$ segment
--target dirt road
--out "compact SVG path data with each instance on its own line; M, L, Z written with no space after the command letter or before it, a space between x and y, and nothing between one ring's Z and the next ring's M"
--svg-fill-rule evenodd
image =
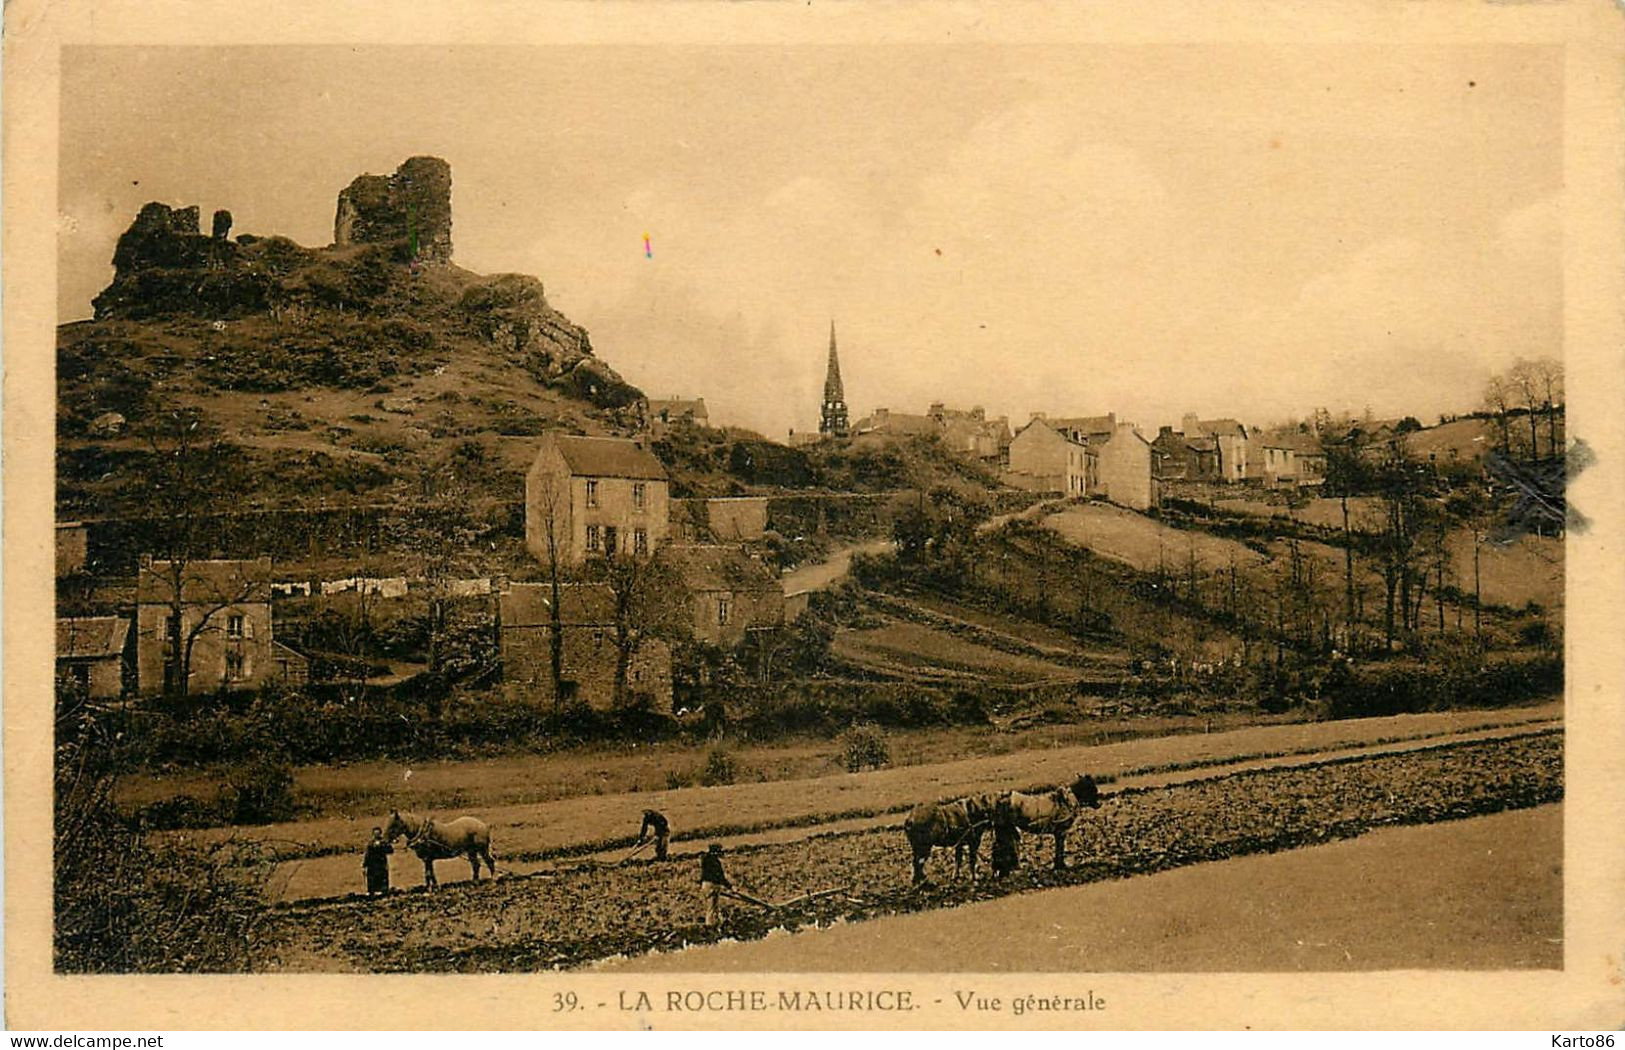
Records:
M867 554L880 553L892 549L893 542L883 538L839 549L823 561L798 567L782 578L784 594L789 595L807 591L822 590L844 578L849 571L854 554L863 553Z

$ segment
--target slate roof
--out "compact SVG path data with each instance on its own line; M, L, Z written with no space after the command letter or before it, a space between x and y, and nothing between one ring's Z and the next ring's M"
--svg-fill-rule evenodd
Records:
M1110 435L1115 431L1116 423L1115 415L1109 414L1103 416L1085 417L1049 418L1045 420L1052 429L1075 431L1089 436Z
M551 584L546 582L514 582L498 595L502 629L551 626ZM610 588L603 584L561 584L561 620L566 625L608 626L614 624L614 596Z
M667 480L668 475L663 465L653 454L630 439L603 437L588 437L554 434L552 438L573 475L589 477L612 477L655 480Z
M760 559L732 544L674 546L669 549L678 559L687 586L693 591L735 591L759 593L769 589L778 581Z
M56 654L59 659L92 659L118 657L123 653L130 623L122 617L86 617L82 618L61 618L56 620Z
M1198 421L1197 428L1202 434L1212 436L1230 436L1249 437L1246 428L1236 419L1227 417L1211 420Z

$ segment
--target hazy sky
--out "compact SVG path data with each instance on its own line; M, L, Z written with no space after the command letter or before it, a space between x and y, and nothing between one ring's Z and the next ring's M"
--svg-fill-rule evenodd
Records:
M1151 430L1189 410L1262 422L1329 406L1424 417L1474 407L1484 376L1517 357L1561 352L1562 60L1556 47L880 46L72 49L63 54L59 299L63 320L89 316L89 299L108 281L114 240L146 200L232 210L236 232L281 233L310 246L330 243L336 193L360 172L388 173L409 154L437 154L452 164L455 261L478 272L519 271L541 277L553 305L590 330L597 353L651 396L705 396L714 419L774 435L816 426L830 318L835 318L853 418L880 406L919 412L933 399L1001 414L1117 412Z

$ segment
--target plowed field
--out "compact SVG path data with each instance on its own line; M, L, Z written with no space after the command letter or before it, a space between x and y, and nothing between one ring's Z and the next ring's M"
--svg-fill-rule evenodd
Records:
M734 850L727 857L728 872L742 890L768 901L785 901L811 891L839 888L841 893L769 911L733 902L720 929L705 928L696 865L689 861L604 867L590 864L479 884L451 884L437 894L409 893L374 902L351 900L297 904L273 909L260 963L262 969L382 971L518 971L577 966L599 959L731 938L751 939L768 932L936 908L1032 890L1140 875L1199 862L1349 838L1380 826L1427 823L1559 801L1563 794L1562 736L1556 732L1238 773L1160 787L1128 788L1109 795L1101 809L1084 814L1068 840L1069 869L1050 871L1049 843L1027 839L1024 868L1003 880L952 882L940 860L933 863L933 884L919 890L908 886L908 849L896 827L870 828Z

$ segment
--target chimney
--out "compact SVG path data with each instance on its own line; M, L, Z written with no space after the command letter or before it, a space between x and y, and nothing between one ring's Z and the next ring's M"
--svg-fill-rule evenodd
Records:
M1183 433L1189 437L1201 436L1198 417L1195 413L1186 413L1182 418Z
M1158 436L1159 440L1163 438L1171 438L1174 433L1172 425L1163 425L1159 427Z

